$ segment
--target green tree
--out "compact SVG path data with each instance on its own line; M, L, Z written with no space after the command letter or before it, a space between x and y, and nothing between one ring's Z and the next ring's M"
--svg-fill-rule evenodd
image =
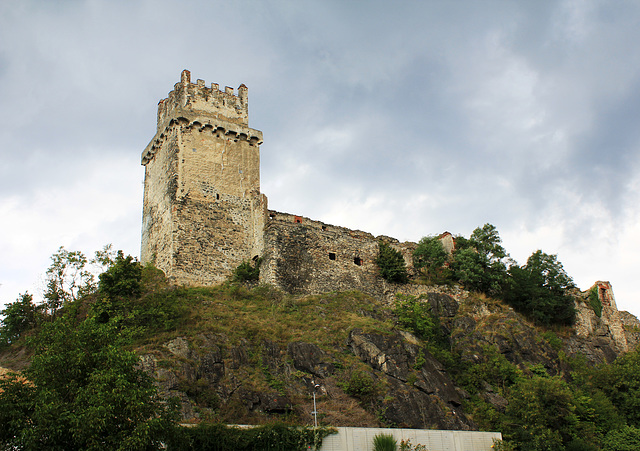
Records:
M44 294L45 304L48 309L51 316L55 317L56 313L65 303L73 301L86 294L95 290L95 277L89 269L89 262L86 256L80 251L68 251L61 246L56 253L51 256L52 262L46 273L46 290Z
M503 433L506 439L518 443L520 449L534 451L561 451L565 449L565 445L578 438L577 434L579 419L576 413L576 403L571 389L566 382L559 377L550 377L534 376L530 379L520 379L511 389L504 422Z
M624 417L629 425L636 427L640 427L640 351L636 350L619 356L613 363L600 365L589 372L586 380L589 385L604 392L618 410Z
M534 320L537 324L544 325L558 324L569 325L573 324L575 316L574 300L569 291L575 287L572 279L565 271L562 264L557 260L557 256L548 254L538 250L529 257L526 264L521 267L514 265L509 269L510 279L504 293L504 300L516 310Z
M34 304L32 295L26 293L20 295L16 301L6 305L6 308L0 312L4 317L0 322L0 346L14 343L25 332L36 326L40 313L38 307Z
M408 278L405 261L401 253L383 241L379 241L379 252L375 261L379 268L381 276L387 281L395 283L406 283Z
M100 324L90 318L76 325L65 316L44 325L33 342L34 354L31 365L23 374L27 381L14 377L0 381L0 439L0 444L6 449L98 450L157 449L168 431L173 427L172 412L161 403L151 379L139 366L139 358L133 353L122 348L126 343L125 334L111 324Z
M428 236L421 239L413 253L413 260L415 268L422 271L425 276L430 280L436 283L443 283L447 281L450 271L446 266L449 256L443 247L439 237L435 236Z
M501 244L501 239L495 226L486 223L483 227L476 228L472 233L468 241L458 240L456 242L460 241L460 247L454 252L452 265L456 279L460 281L467 289L482 292L492 296L501 294L507 279L507 270L505 262L508 255Z

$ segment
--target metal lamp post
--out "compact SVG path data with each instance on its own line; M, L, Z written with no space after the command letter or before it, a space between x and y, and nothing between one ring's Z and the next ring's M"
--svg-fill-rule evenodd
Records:
M316 389L321 386L320 385L315 383L313 380L312 383L314 384L313 389L313 410L312 414L314 415L314 427L317 428L317 417L316 398Z

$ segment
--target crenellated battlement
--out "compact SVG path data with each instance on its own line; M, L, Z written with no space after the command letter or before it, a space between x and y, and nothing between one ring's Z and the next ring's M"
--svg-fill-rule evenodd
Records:
M157 124L158 130L164 127L165 122L178 115L185 110L200 114L223 119L230 122L248 125L248 89L243 83L239 87L236 95L233 88L227 86L222 92L218 84L212 83L210 87L205 86L204 80L198 79L195 83L191 83L191 72L184 69L181 74L181 80L174 85L174 90L169 93L167 98L160 101L158 105Z

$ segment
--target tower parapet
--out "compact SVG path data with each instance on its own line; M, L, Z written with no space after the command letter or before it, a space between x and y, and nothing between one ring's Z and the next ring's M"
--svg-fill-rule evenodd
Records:
M157 125L159 130L164 127L165 121L169 118L174 117L176 110L185 110L195 113L201 113L221 118L227 121L248 126L248 89L243 83L239 86L237 96L233 88L227 87L222 92L217 84L212 82L211 87L206 87L204 80L197 79L196 83L191 83L191 75L189 70L183 70L181 74L181 81L175 84L174 90L169 93L167 98L160 101L158 105Z

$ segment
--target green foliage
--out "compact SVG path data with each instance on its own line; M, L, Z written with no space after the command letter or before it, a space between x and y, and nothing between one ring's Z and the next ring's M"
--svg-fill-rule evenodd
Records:
M150 265L142 266L130 256L124 257L120 254L115 260L113 266L100 276L100 282L96 302L91 306L90 313L100 322L111 322L129 330L137 336L147 336L154 333L173 330L185 321L189 310L189 289L169 287L162 271Z
M232 277L232 281L237 282L251 282L259 280L260 266L263 258L257 258L253 263L253 265L251 261L244 261L235 269Z
M569 290L575 287L572 279L566 273L562 265L557 259L557 255L550 255L538 250L531 255L523 267L514 265L508 270L511 278L504 294L504 300L516 310L530 318L540 325L547 326L554 324L571 325L575 320L574 298L569 294Z
M512 387L506 412L505 427L502 434L508 439L516 442L525 445L527 450L536 451L546 450L550 451L563 450L567 444L577 437L576 433L579 420L576 414L576 403L571 389L565 381L558 377L543 377L535 376L530 379L520 379L518 383Z
M374 451L397 451L397 442L393 435L389 434L378 434L374 436L373 441Z
M411 441L412 440L409 439L405 440L401 440L400 445L400 451L428 451L425 445L420 444L412 445Z
M554 350L559 351L562 349L563 343L562 339L561 339L552 331L545 331L540 334L542 338L544 338Z
M88 268L89 261L83 253L79 251L68 251L61 246L56 253L51 256L52 262L46 273L46 290L44 294L45 304L48 309L51 316L54 317L59 309L68 302L74 301L80 297L95 290L95 277Z
M438 317L433 314L430 304L421 298L409 295L397 294L395 302L393 312L397 319L399 325L413 333L424 340L437 345L443 345L448 340L444 334Z
M632 426L627 426L617 430L610 431L606 436L603 443L603 449L610 451L636 451L640 449L640 429Z
M408 278L405 261L401 253L383 241L379 241L379 251L375 261L379 268L381 276L386 280L393 283L406 283Z
M0 311L0 315L4 317L0 322L0 347L6 346L17 341L23 334L36 326L42 314L40 309L34 304L32 295L26 293L20 295L15 302L7 304L5 309Z
M445 266L448 261L449 256L443 247L439 237L435 236L423 237L419 242L413 254L414 267L422 271L423 275L430 281L437 284L443 284L448 282L451 276L451 271Z
M335 429L327 428L291 427L278 423L249 428L239 428L218 424L201 423L195 428L182 428L176 436L168 444L168 451L225 451L229 450L242 451L261 451L265 450L278 451L306 451L310 449L319 450L324 438L329 435L336 433Z
M482 347L482 354L481 361L472 365L463 373L459 377L460 383L471 393L477 393L482 387L485 382L504 393L505 389L515 384L522 376L522 371L515 365L508 361L504 355L500 353L496 347L486 345Z
M589 304L593 310L596 316L600 318L602 314L602 310L603 306L599 297L598 290L596 285L589 290L588 299Z
M374 380L368 372L360 370L356 370L351 373L348 382L340 384L341 388L348 394L364 401L370 400L377 392L377 388Z
M472 233L468 241L457 239L455 244L459 245L453 256L452 266L455 278L463 284L466 289L485 293L494 296L499 295L502 291L507 279L507 273L505 261L508 255L501 245L501 239L495 226L486 223L482 228L476 228Z
M98 288L101 294L112 300L121 299L130 299L140 296L142 289L141 285L142 273L142 265L131 256L124 257L123 252L118 250L117 255L107 270L99 275L99 281Z
M65 316L50 323L45 323L32 343L34 354L31 366L23 373L28 383L14 377L0 382L0 443L6 449L142 449L157 448L173 426L173 412L159 401L151 377L138 367L139 359L135 354L124 350L125 338L121 331L109 324L100 324L91 319L75 324Z
M629 425L636 427L640 427L640 351L636 350L619 356L613 363L608 365L604 364L597 367L589 372L587 381L593 388L601 390L613 403Z
M517 448L512 444L508 442L503 440L493 439L493 443L492 448L493 451L517 451Z

